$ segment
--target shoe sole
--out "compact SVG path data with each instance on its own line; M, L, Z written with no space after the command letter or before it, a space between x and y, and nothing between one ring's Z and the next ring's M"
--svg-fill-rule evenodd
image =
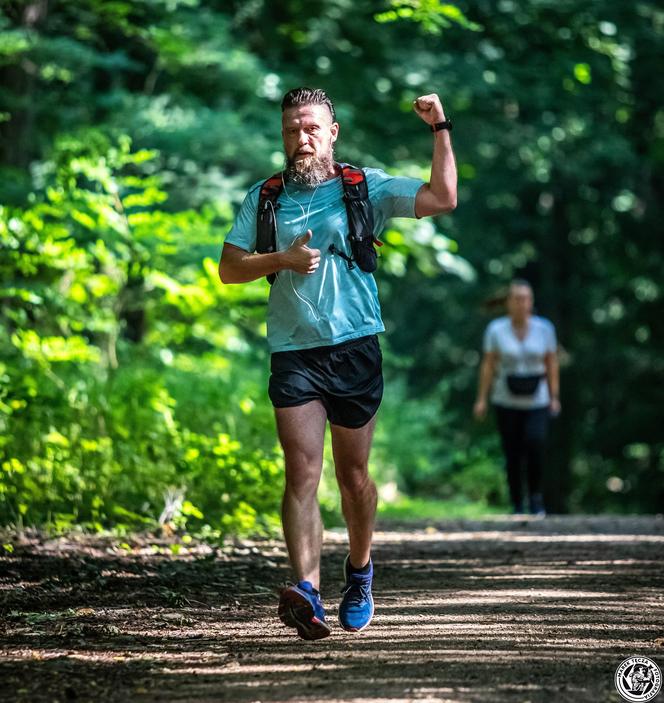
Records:
M296 628L299 636L306 640L316 640L324 638L331 634L330 628L326 623L315 616L311 603L302 595L292 588L282 590L278 610L279 618L284 625Z
M350 632L360 632L367 628L371 622L373 618L375 610L374 602L372 596L371 603L371 612L367 623L360 628L355 628L345 625L341 619L341 614L339 610L338 620L341 626L345 631ZM349 554L344 561L343 568L343 574L344 584L347 581L346 566L349 559Z

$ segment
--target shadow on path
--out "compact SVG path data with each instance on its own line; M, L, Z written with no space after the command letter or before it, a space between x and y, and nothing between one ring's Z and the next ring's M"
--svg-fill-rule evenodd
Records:
M377 531L374 550L376 615L371 627L356 636L346 633L335 623L346 537L342 532L326 532L321 589L334 632L328 639L312 643L299 640L276 617L276 591L290 576L281 542L244 543L221 551L197 544L172 555L169 545L137 544L121 550L116 541L93 538L16 544L14 553L0 558L0 676L4 701L165 701L408 701L620 701L612 683L616 667L628 656L645 655L664 665L664 520L653 518L564 518L537 520L501 519L384 526Z

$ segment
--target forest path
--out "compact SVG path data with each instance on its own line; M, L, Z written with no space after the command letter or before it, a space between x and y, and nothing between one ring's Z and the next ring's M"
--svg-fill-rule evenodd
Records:
M85 536L46 540L33 536L14 542L14 551L0 558L0 699L9 702L171 702L383 701L516 702L619 701L613 674L623 659L642 654L664 667L664 520L660 517L548 517L544 519L503 518L379 526L374 547L376 616L370 628L356 635L342 631L336 619L346 538L342 532L326 531L321 588L333 635L317 642L303 642L276 617L277 591L290 578L284 546L280 541L242 542L216 550L194 543L173 554L169 543L139 537L123 540Z

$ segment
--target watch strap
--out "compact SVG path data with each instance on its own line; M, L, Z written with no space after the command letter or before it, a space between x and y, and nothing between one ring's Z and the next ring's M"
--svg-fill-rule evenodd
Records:
M434 132L445 130L451 131L453 127L451 120L444 120L446 121L439 122L431 125L431 131Z

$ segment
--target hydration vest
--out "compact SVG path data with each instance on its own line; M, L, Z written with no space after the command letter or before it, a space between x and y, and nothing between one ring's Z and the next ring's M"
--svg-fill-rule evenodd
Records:
M349 270L354 269L354 262L362 270L369 273L375 271L377 264L377 256L374 245L383 246L381 242L374 237L373 230L374 225L373 208L370 201L365 174L362 170L348 164L340 163L343 196L348 220L349 230L348 237L353 255L352 258L331 244L328 251L341 257L347 261ZM276 251L276 212L280 206L278 200L283 188L283 178L281 172L270 177L261 185L257 211L257 230L256 253L272 253ZM275 281L276 273L266 275L270 285Z

